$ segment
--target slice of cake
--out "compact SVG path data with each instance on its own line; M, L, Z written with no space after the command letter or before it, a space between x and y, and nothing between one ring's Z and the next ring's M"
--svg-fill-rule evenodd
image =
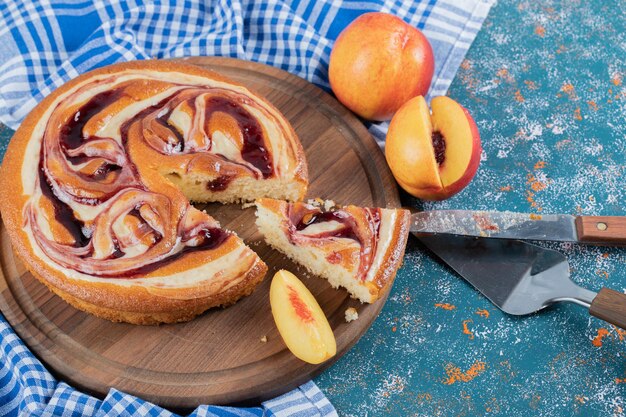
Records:
M256 201L257 211L257 226L269 244L308 269L313 273L327 279L333 287L345 287L355 299L370 303L380 298L386 289L390 287L403 257L409 229L410 212L402 209L365 208L354 206L339 207L330 202L289 203L284 201L264 198Z

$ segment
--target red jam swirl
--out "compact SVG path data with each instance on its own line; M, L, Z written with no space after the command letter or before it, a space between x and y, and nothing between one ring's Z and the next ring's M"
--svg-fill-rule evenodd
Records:
M266 178L275 174L263 127L244 106L256 106L247 97L231 91L206 87L174 85L170 95L136 112L119 125L119 139L86 135L87 123L96 118L104 123L121 110L114 106L123 99L131 104L138 102L126 89L133 86L131 81L95 95L74 110L62 101L51 115L43 135L36 186L40 191L40 197L28 203L25 213L26 222L40 248L59 265L89 275L112 278L133 278L143 276L191 252L213 250L222 245L233 234L219 228L215 221L199 214L186 202L173 202L167 195L147 189L127 151L130 133L137 136L152 148L164 155L181 154L208 154L224 165L231 163L241 167L242 163L228 160L222 155L210 153L212 143L207 122L215 112L222 112L234 119L243 137L241 156L255 176ZM204 126L194 126L201 131L192 142L170 122L171 113L180 105L185 105L190 112L203 111ZM70 237L71 243L57 241L42 229L42 222L55 222L53 230L64 229ZM72 208L73 203L91 207L99 211L93 220L83 221ZM206 185L212 191L225 190L233 179L232 175L221 175ZM43 218L37 209L43 199L53 206L53 218ZM77 92L83 93L92 86L86 85Z
M137 186L139 182L133 168L130 165L125 152L114 139L91 136L86 138L83 133L85 125L95 116L122 96L124 91L114 90L99 93L83 104L66 120L61 120L62 116L56 112L52 113L45 130L40 153L40 167L44 172L44 177L56 196L66 201L71 200L84 204L93 205L100 204L128 186ZM84 164L92 164L92 172L86 172L79 167Z
M214 113L218 112L226 114L236 121L238 129L242 133L243 144L241 151L241 158L258 170L251 173L258 177L268 178L275 174L271 156L266 145L267 139L263 128L256 118L243 105L251 105L250 100L245 97L234 94L225 95L220 89L186 89L163 101L144 110L136 116L128 121L126 127L130 126L137 119L144 120L143 124L148 127L147 142L156 150L164 154L184 154L211 149L212 139L209 133L209 122ZM169 123L168 119L175 108L183 103L195 114L203 110L204 127L202 125L203 141L199 142L187 142L179 130ZM197 96L205 94L202 106L198 107ZM218 154L213 154L221 159L223 163L234 163ZM152 119L159 126L150 128ZM156 138L151 137L156 134Z
M84 138L83 133L84 125L106 107L120 98L123 92L120 90L108 90L94 96L86 103L81 106L76 112L73 118L70 118L60 129L60 140L61 146L65 151L70 150L74 150L80 146L85 142L94 138ZM73 160L71 156L67 158L73 162L76 161L76 156Z
M74 241L73 246L76 247L83 247L88 244L89 240L84 234L83 231L84 223L75 217L72 209L67 204L63 203L54 195L44 173L44 171L40 166L39 171L39 181L43 196L53 203L55 220L63 226L70 235Z
M154 271L159 268L182 257L186 254L192 252L206 250L211 250L216 248L223 244L231 234L217 227L208 227L201 230L199 234L202 242L195 246L186 246L180 251L168 257L152 263L143 266L136 269L129 275L126 277L131 277L139 275L144 275Z
M289 205L288 212L289 225L287 231L291 243L296 245L322 241L330 239L343 238L351 239L359 243L360 247L358 272L357 277L364 281L373 262L378 244L381 215L380 208L364 208L365 217L364 221L358 219L350 212L340 208L326 211L320 207L296 203ZM325 223L330 221L338 222L341 226L334 229L313 234L302 234L301 232L313 224ZM329 261L336 264L339 260L336 254L331 254Z
M272 161L265 144L263 129L257 120L239 103L226 97L216 96L209 99L206 103L206 112L205 121L210 120L212 114L219 111L227 114L235 119L241 132L243 133L243 147L241 151L242 158L257 168L262 174L264 179L273 175Z
M207 189L211 191L222 191L228 188L228 186L232 181L235 177L228 175L222 175L211 181L207 182Z

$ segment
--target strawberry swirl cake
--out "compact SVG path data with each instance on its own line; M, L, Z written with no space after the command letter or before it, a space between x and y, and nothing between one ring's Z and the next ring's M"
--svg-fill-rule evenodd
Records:
M30 113L12 139L1 167L0 188L6 193L0 203L0 210L15 249L33 275L71 305L105 319L141 324L187 321L211 307L231 304L252 291L268 271L265 263L232 232L223 229L211 216L193 207L189 201L252 201L263 196L294 201L304 198L309 180L302 146L289 123L269 102L239 84L202 68L173 62L144 61L113 65L81 75L50 94Z

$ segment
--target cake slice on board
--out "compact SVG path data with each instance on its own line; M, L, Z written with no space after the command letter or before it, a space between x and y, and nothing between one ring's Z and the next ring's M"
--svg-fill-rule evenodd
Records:
M256 223L267 242L296 262L304 266L311 272L327 279L333 287L345 287L352 296L362 302L371 303L380 298L392 283L402 260L408 235L410 216L409 210L399 209L367 208L352 206L337 206L331 201L315 201L290 203L274 199L264 198L256 201L257 213Z

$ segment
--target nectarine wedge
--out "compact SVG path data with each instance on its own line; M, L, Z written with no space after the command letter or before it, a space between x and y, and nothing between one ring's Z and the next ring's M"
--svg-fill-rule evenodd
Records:
M425 200L440 200L451 197L467 186L476 173L480 162L481 144L477 126L468 111L454 100L444 96L433 98L431 102L432 115L423 97L419 96L410 100L398 110L391 121L387 135L385 149L386 158L391 170L399 185L412 195Z
M270 303L273 316L280 335L291 352L300 359L311 364L318 364L336 355L336 341L332 330L322 310L312 294L300 280L293 274L285 270L280 270L274 275L270 289Z

